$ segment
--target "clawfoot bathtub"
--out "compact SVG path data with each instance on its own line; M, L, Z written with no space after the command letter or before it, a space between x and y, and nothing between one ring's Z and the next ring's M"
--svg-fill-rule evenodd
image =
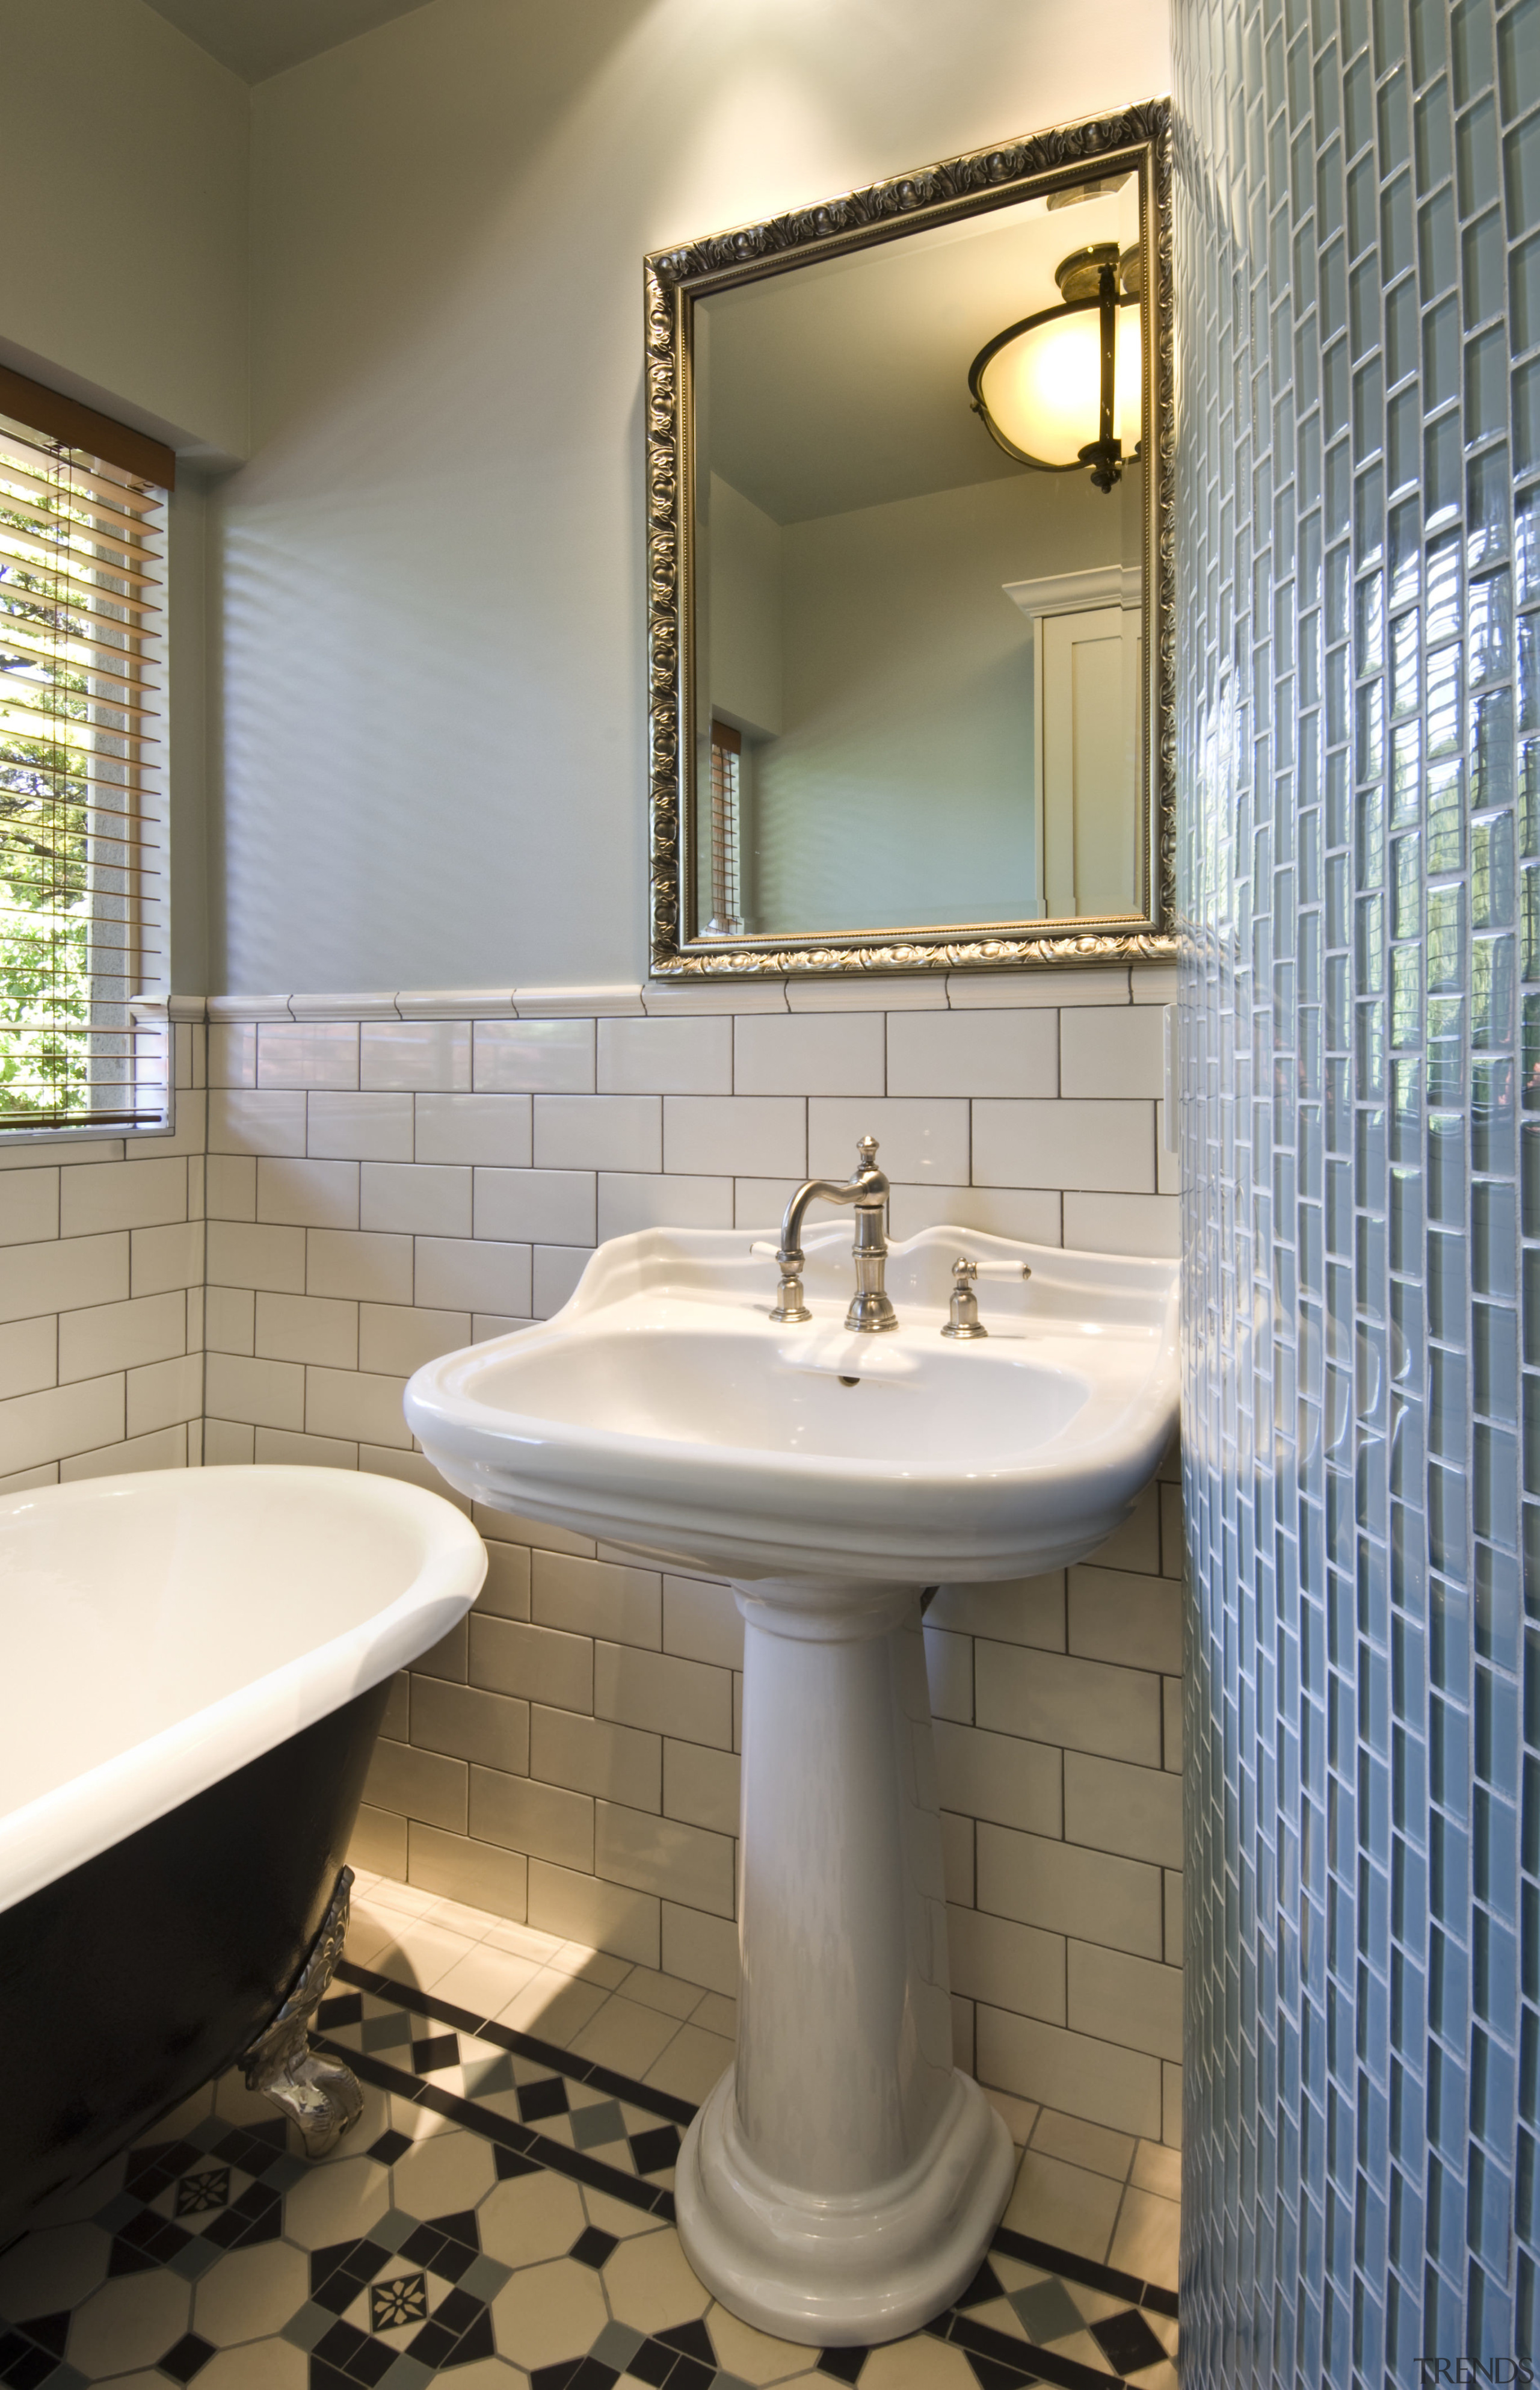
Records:
M340 1471L279 1467L160 1471L34 1489L0 1497L0 2248L46 2193L91 2171L233 2061L291 2115L313 2152L327 2147L357 2111L352 2076L310 2050L305 2027L334 1961L346 1919L345 1850L392 1672L440 1638L476 1598L487 1563L480 1537L453 1506L410 1484Z

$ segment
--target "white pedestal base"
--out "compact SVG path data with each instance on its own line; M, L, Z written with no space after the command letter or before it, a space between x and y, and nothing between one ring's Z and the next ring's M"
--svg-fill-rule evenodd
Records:
M688 2129L675 2169L675 2195L680 2239L698 2276L734 2314L777 2338L820 2346L877 2345L914 2332L952 2302L972 2279L1009 2193L1015 2157L1005 2125L971 2079L955 2072L952 2095L930 2143L901 2176L871 2191L821 2198L770 2179L745 2148L729 2069Z
M1007 2131L976 2086L952 2067L944 1887L918 1587L833 1578L758 1581L735 1587L745 1627L739 2024L736 2061L689 2130L675 2172L680 2240L699 2276L735 2314L777 2337L815 2345L870 2345L912 2332L946 2306L971 2278L1009 2193L1014 2161Z

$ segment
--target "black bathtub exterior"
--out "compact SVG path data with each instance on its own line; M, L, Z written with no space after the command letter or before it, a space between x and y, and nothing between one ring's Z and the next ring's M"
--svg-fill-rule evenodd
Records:
M381 1684L0 1914L0 2249L48 2193L90 2173L226 2066L256 2037L282 2002L322 1922L356 1816L369 1758L390 1688Z

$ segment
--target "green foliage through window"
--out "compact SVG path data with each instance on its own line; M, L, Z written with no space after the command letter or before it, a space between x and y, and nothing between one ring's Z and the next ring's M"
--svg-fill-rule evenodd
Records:
M162 592L163 495L119 470L0 417L0 1129L160 1118L164 1069L147 1057L128 1003L154 965L163 885L159 800L161 717L158 638Z

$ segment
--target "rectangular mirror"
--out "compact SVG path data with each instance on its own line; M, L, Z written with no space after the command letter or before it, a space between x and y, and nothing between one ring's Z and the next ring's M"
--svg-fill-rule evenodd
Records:
M1169 117L1161 102L905 176L805 212L647 260L653 971L665 974L947 968L1172 954Z

